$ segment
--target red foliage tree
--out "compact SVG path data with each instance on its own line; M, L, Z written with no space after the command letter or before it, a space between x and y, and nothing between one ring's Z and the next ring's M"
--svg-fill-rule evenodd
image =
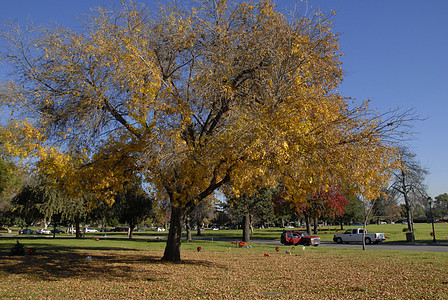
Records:
M349 202L345 195L338 187L337 187L333 189L326 191L320 191L315 193L306 199L307 201L298 206L297 209L302 212L305 217L307 225L307 231L310 232L310 226L309 228L310 219L314 219L314 233L317 234L317 224L318 218L323 216L327 218L334 218L343 215L345 211L345 207Z

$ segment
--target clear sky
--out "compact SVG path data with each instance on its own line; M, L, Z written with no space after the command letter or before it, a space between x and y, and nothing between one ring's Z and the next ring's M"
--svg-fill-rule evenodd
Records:
M384 112L390 108L415 109L416 113L428 120L415 123L415 139L407 143L416 154L418 159L430 172L426 180L430 197L434 197L442 193L448 193L448 136L447 132L448 102L448 0L442 0L380 0L372 1L350 0L309 0L299 2L302 8L308 8L308 13L318 8L325 12L332 9L337 13L333 19L336 31L341 33L340 44L344 54L343 67L346 72L345 80L339 90L342 94L362 100L372 99L372 107ZM1 1L0 18L1 23L12 20L21 24L31 21L36 25L47 24L54 22L71 27L75 30L80 26L79 16L90 13L90 7L119 5L119 1L95 0L47 0L43 1L29 0ZM276 0L277 8L283 12L294 10L297 1L289 0ZM152 7L165 1L140 0ZM4 78L5 72L0 68L0 79Z

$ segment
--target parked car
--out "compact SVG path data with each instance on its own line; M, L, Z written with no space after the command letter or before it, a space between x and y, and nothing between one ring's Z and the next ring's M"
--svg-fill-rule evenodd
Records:
M33 230L29 229L24 229L18 232L21 234L35 234L35 232Z
M281 236L281 243L285 245L297 245L299 244L307 246L311 245L314 246L318 246L320 243L320 237L311 235L307 232L305 231L284 231Z
M84 228L84 233L95 233L99 231L97 229L89 228Z
M114 228L114 232L127 232L129 227L125 226L127 227L116 227Z
M39 234L50 234L51 232L49 230L43 229L39 229L34 233Z
M354 229L350 229L346 230L343 234L335 234L333 238L333 241L339 244L343 243L343 242L347 243L352 242L363 242L364 230L363 228L352 228ZM385 234L383 233L367 233L367 231L366 230L365 237L365 243L368 244L373 243L377 243L381 242L385 240Z
M56 229L51 230L51 233L54 233L59 234L64 233L64 231L60 229L56 228Z

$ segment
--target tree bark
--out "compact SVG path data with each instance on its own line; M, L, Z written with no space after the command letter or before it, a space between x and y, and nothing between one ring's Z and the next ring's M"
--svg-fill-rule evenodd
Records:
M167 243L166 245L164 254L161 260L164 261L177 262L181 262L180 254L181 242L183 221L185 213L185 208L178 206L179 207L172 206L171 211L170 225Z
M133 234L135 225L133 224L129 224L128 234L128 238L131 239L133 238Z
M401 172L402 180L401 180L403 199L404 197L406 211L409 231L412 233L412 241L415 241L414 234L413 218L411 205L410 201L408 197L408 189L405 181L406 175L403 169Z
M247 214L243 217L243 241L248 242L250 242L250 216L251 215Z
M75 238L81 238L80 222L78 218L76 218L75 221L75 228L76 232L75 230L76 234L75 232Z
M201 221L198 220L197 223L197 236L201 236L201 225L202 227Z
M306 230L308 234L311 234L310 220L310 216L307 214L303 215L305 216Z
M313 232L314 234L318 234L318 218L316 217L313 218L314 223L314 227Z
M366 216L364 220L363 228L362 243L362 250L366 250L366 245L365 236L366 232L367 218L369 216Z
M192 241L191 224L191 217L189 216L187 216L186 221L186 226L187 236L186 240L187 242L191 242Z
M253 237L254 232L253 221L253 216L249 215L249 219L250 233L250 239L254 238Z
M56 237L56 221L54 217L54 214L53 217L53 239L57 238Z
M407 194L404 194L405 206L407 218L408 225L408 229L412 234L412 241L415 241L414 235L414 231L413 218L412 211L409 199L408 200Z

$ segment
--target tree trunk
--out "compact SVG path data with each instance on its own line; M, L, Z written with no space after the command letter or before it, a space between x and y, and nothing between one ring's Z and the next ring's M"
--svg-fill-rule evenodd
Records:
M316 217L314 217L314 227L313 232L314 234L318 234L318 218Z
M303 215L305 216L306 230L308 234L311 234L310 220L310 216L307 214Z
M363 228L362 243L362 250L366 250L366 244L365 237L366 231L367 219L367 215L364 220Z
M249 219L250 233L250 239L254 238L253 237L254 230L253 223L253 216L249 215Z
M55 239L56 235L56 222L54 216L53 217L53 239Z
M163 261L177 262L181 262L180 254L181 242L183 221L185 213L185 208L181 207L174 207L174 205L171 209L170 227L169 230L168 238L164 254L162 258Z
M243 217L243 241L248 242L246 243L250 242L250 216L251 215L247 214Z
M135 225L133 224L129 224L128 234L128 238L131 239L133 238L133 234Z
M202 225L200 220L198 220L197 223L197 236L201 236L201 227Z
M76 232L75 230L76 234L75 232L75 238L81 238L80 226L80 222L79 219L75 219L75 228Z
M406 174L405 174L404 170L401 171L402 177L402 185L403 189L402 192L404 199L405 203L405 207L407 216L408 226L409 231L412 233L412 241L415 241L414 234L413 218L411 205L410 201L408 197L408 190L404 181L404 178L406 178Z
M414 237L414 233L413 218L411 206L408 199L406 193L404 196L406 213L407 215L408 229L412 234L412 241L415 241Z
M186 221L186 226L187 236L186 240L187 242L191 242L192 241L191 224L191 217L189 216L187 216Z

